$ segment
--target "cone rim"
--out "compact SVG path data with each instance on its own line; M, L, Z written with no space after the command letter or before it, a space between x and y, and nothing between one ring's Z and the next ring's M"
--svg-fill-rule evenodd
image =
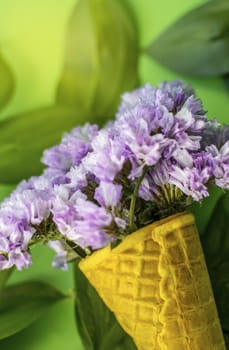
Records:
M134 232L129 235L116 247L112 249L110 245L107 246L92 253L92 255L88 256L80 261L79 265L82 271L93 269L107 258L111 258L111 256L118 254L128 249L141 242L152 237L152 234L159 234L161 235L166 234L170 231L176 230L195 223L194 217L192 213L186 211L184 212L178 213L157 221L143 227Z

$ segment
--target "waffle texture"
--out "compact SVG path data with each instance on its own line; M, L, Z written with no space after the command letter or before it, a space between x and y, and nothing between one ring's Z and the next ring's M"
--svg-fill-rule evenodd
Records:
M123 328L134 340L139 350L226 350L208 273L201 245L193 216L188 213L181 213L167 218L147 226L130 235L117 247L112 250L108 247L98 251L81 261L80 268L97 291L107 305L115 314L117 319Z

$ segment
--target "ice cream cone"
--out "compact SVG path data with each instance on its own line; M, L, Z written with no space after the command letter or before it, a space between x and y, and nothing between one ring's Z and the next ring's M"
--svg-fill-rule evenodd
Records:
M204 257L194 219L190 213L181 213L159 221L145 227L126 237L124 241L117 247L113 249L107 247L98 251L81 261L80 268L97 291L107 305L114 313L121 326L134 340L139 350L221 350L226 349L209 277Z

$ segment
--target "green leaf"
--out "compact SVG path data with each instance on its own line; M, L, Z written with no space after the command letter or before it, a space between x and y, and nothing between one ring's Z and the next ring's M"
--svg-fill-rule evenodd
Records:
M0 293L1 291L4 287L10 276L13 271L13 268L9 268L11 269L8 269L0 271Z
M173 24L154 41L149 47L147 51L150 56L158 61L162 64L179 73L194 76L207 77L220 76L229 72L229 0L213 0L198 7L185 15Z
M225 342L226 344L226 348L229 349L229 333L224 333Z
M50 285L40 282L24 282L26 283L16 284L3 289L0 293L0 339L8 337L22 330L38 319L48 308L58 301L59 301L67 297Z
M201 237L203 247L211 279L220 318L223 330L229 333L229 306L228 302L229 298L229 229L228 221L229 213L229 191L218 200L218 201L204 233Z
M9 100L11 97L14 90L14 78L12 73L8 65L2 55L0 55L0 82L1 80L0 87L0 109L5 106L5 105Z
M227 90L228 93L229 91L229 73L226 74L222 77L225 85L225 87Z
M77 328L82 340L83 344L87 350L103 350L112 349L116 350L120 349L133 350L137 349L131 338L124 332L118 323L113 314L105 305L95 290L90 284L86 278L79 269L77 265L75 267L75 286L76 294L75 315Z
M66 40L66 48L63 71L60 80L57 93L57 100L64 104L75 105L79 106L82 110L93 114L97 116L110 116L114 113L119 102L121 93L135 87L137 81L138 43L135 25L122 5L121 1L113 0L79 0L74 10L69 23Z
M0 122L0 183L16 183L21 180L40 173L43 167L40 160L44 149L60 142L61 137L64 132L79 124L83 124L87 121L93 121L93 117L89 118L81 113L81 112L71 108L60 106L53 106L25 113Z

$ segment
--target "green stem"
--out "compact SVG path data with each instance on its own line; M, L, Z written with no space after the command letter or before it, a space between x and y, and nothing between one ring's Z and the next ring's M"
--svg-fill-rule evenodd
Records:
M69 240L65 237L61 235L52 219L50 217L49 220L43 221L42 224L41 224L37 226L33 226L37 229L31 241L29 247L33 246L37 243L41 243L45 244L49 242L51 240L59 240L65 242L69 248L82 258L84 258L88 255L90 254L90 249L85 250L75 243Z
M84 249L83 250L80 246L73 242L69 240L65 239L65 241L72 250L74 250L75 253L82 258L84 258L88 255L87 254Z
M136 182L133 194L132 193L130 206L129 213L129 223L131 231L134 231L137 227L135 223L134 222L134 217L136 202L139 189L139 188L146 173L148 169L148 167L145 167L143 170L142 174L136 181Z

